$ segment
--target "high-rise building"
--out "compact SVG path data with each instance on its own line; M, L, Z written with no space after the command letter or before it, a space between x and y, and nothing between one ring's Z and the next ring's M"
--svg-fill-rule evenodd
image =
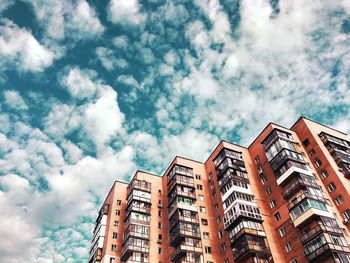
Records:
M162 263L234 263L269 262L282 263L327 262L350 263L350 222L350 140L347 135L331 128L302 117L289 129L270 122L248 148L222 140L204 163L177 156L162 176L137 171L129 183L115 182L101 208L97 218L90 251L89 263L101 262L106 263L134 263L139 262Z

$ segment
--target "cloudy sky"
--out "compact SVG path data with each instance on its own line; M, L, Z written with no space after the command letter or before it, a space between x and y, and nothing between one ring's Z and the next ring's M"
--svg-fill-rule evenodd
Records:
M114 179L127 180L139 169L161 174L176 154L204 161L220 140L224 139L247 146L268 122L272 121L289 127L302 115L350 133L350 1L308 0L293 1L287 0L184 0L180 1L152 0L102 0L96 1L76 0L0 0L0 237L0 262L86 262L90 246L91 233L98 210Z

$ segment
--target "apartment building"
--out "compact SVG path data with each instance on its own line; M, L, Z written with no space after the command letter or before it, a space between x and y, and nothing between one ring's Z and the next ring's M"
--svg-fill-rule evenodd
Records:
M137 171L129 183L115 182L100 209L93 234L89 259L89 263L101 262L106 263L134 263L139 262L162 263L227 263L231 262L248 263L274 262L278 263L329 262L350 263L350 239L349 235L350 205L350 140L347 135L328 127L302 117L289 129L271 122L247 148L223 140L204 163L177 156L162 176Z

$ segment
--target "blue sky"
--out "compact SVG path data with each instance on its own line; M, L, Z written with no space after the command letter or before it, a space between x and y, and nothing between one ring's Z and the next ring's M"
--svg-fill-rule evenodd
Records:
M5 242L0 242L0 262L87 262L91 233L98 210L114 179L127 180L139 169L161 174L176 154L204 161L220 140L224 139L247 146L270 121L289 127L302 115L349 133L350 129L350 1L343 1L214 0L177 1L137 0L69 1L63 0L0 0L0 235Z

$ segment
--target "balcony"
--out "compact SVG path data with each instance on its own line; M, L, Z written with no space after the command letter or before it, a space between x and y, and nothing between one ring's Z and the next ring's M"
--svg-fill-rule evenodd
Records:
M177 211L173 213L169 219L170 223L170 228L171 228L176 224L179 222L181 222L195 224L199 225L199 222L198 215L196 212L190 211L178 210ZM194 213L194 215L187 215L184 213ZM181 211L183 212L181 213L180 211Z
M172 246L174 247L186 237L194 238L199 239L201 238L200 230L198 224L196 228L195 229L195 224L192 229L189 226L189 224L182 223L178 223L176 226L171 229L170 234L170 246Z
M280 138L281 139L289 141L295 144L296 144L295 140L294 140L292 135L289 133L280 130L275 128L262 142L264 148L267 149L275 140Z
M139 238L149 240L150 236L149 237L150 228L147 226L142 226L133 224L129 224L129 225L125 227L124 234L124 238L123 236L124 241L128 240L130 238Z
M102 259L102 248L98 248L95 252L90 254L89 259L89 261L87 262L92 263L96 263L101 261Z
M132 203L130 202L137 201L151 204L151 199L143 196L136 195L132 193L130 194L129 195L127 201L126 207L127 207Z
M249 174L240 172L238 173L234 170L230 168L226 170L226 171L223 175L219 181L218 179L219 187L220 187L224 186L228 181L232 179L241 180L245 182L245 183L249 183L248 175Z
M186 255L187 251L188 252L196 254L202 255L202 249L201 247L197 247L184 245L181 245L177 247L171 255L171 261L176 262Z
M269 248L264 245L260 245L245 243L244 243L237 248L235 248L234 254L234 258L235 262L243 262L250 256L254 254L258 254L261 255L267 259L271 256L271 253Z
M276 179L276 181L277 185L281 186L282 184L287 182L289 178L295 178L297 173L304 174L309 176L313 176L311 172L307 170L297 167L293 165L289 162L285 172Z
M129 238L128 241L123 244L123 248L121 254L121 261L126 261L134 252L145 253L149 253L149 249L148 245L139 245L145 241L139 242L136 241L138 240L131 238ZM140 244L136 244L137 243L138 243Z
M168 193L171 192L171 191L175 185L181 185L187 187L189 187L195 189L194 180L193 178L186 177L176 175L178 176L173 177L168 183Z
M175 164L171 170L167 175L167 180L169 185L169 182L174 176L179 175L180 175L193 178L193 169L191 168L178 165Z
M298 191L298 190L303 189L306 187L315 187L319 188L318 184L316 182L312 182L304 180L302 178L298 178L286 186L282 192L284 199L287 199L292 195Z
M226 213L225 214L223 219L224 223L224 227L226 231L227 230L231 229L234 225L235 221L239 219L241 217L247 218L251 220L259 222L263 222L262 216L258 207L249 206L245 204L237 203Z
M333 136L323 132L319 134L319 135L324 144L327 145L330 143L333 143L346 148L350 148L350 142L348 142L344 140Z
M325 225L320 224L315 227L301 236L300 240L303 245L321 233L325 233L325 232L338 234L340 235L344 234L343 233L342 229L332 227Z
M223 148L221 151L213 161L216 168L218 167L225 158L230 158L235 159L241 161L243 161L242 154L241 152L234 151L229 149Z
M266 237L266 235L264 231L254 230L256 229L244 228L243 228L235 234L230 237L231 248L232 247L238 239L244 235L248 235L262 237Z
M136 212L150 215L151 207L151 205L147 203L148 204L142 203L135 203L139 201L132 201L134 202L129 202L129 206L126 209L126 217L128 217L131 212Z
M189 210L195 212L197 212L197 207L195 203L190 204L192 203L179 202L176 200L174 200L168 209L169 214L169 218L171 217L174 212L178 209Z
M129 184L129 186L127 188L127 194L128 196L133 189L134 191L134 189L143 191L151 193L151 183L148 182L135 179Z
M246 169L243 161L236 160L234 159L228 159L230 158L226 159L215 169L218 171L218 176L217 174L218 179L220 179L229 167L230 168L242 172L246 172Z
M273 171L275 171L279 169L287 160L290 160L305 164L305 162L301 154L295 152L287 149L282 149L279 153L270 160L270 164Z
M326 204L329 204L329 202L326 198L310 194L311 193L305 192L304 192L294 199L293 200L293 201L288 204L288 209L291 210L298 204L305 199L310 199L319 201Z
M335 253L346 253L344 254L350 255L350 250L349 246L338 245L336 244L330 243L330 241L325 238L324 235L320 235L315 239L314 244L310 245L306 245L304 248L304 253L307 258L309 262L326 262L326 258L331 256Z
M168 203L171 203L175 197L180 196L192 199L196 199L195 191L193 188L192 191L185 191L181 190L181 187L177 186L177 187L172 189L172 190L168 195Z

